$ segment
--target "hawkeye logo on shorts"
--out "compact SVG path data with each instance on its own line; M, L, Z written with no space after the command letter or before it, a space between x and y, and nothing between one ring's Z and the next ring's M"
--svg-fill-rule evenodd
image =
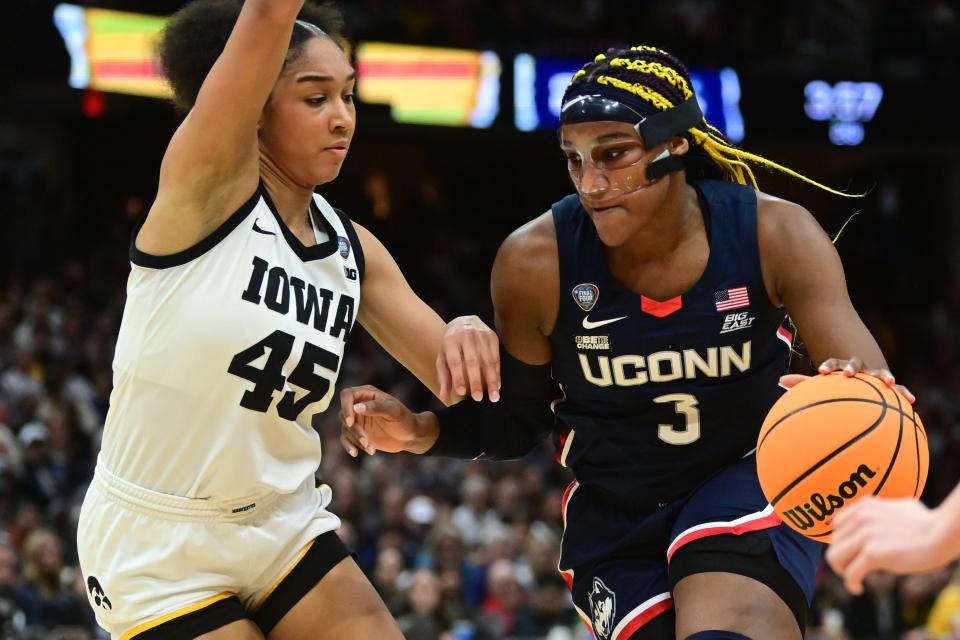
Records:
M599 289L596 284L588 283L583 283L574 287L572 294L574 299L577 304L583 311L588 312L595 306L599 296Z
M588 596L594 632L599 640L610 640L614 624L616 612L616 600L615 593L607 587L600 578L594 577L592 588Z
M107 610L112 610L112 605L110 601L106 596L104 591L97 578L90 576L87 580L87 586L89 595L97 607L101 607Z
M723 334L743 329L750 328L755 318L750 316L748 311L736 313L726 315L720 334Z

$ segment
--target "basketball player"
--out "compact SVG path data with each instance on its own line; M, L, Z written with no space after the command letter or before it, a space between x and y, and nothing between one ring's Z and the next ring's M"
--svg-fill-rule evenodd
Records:
M581 617L599 640L652 639L797 639L802 636L822 545L785 527L761 493L753 450L763 419L783 390L777 383L785 369L793 336L783 321L789 313L817 362L838 354L856 354L870 371L886 370L884 356L849 301L840 260L828 236L805 208L758 191L749 162L799 175L731 145L703 119L686 68L671 54L645 45L602 54L576 74L564 95L559 138L576 191L512 234L499 249L491 285L500 341L504 397L498 405L486 403L415 414L372 386L341 391L344 446L470 458L510 459L524 456L552 429L558 460L576 476L563 500L564 533L560 566Z
M931 570L945 565L960 556L960 487L954 489L939 507L931 509L914 499L887 499L867 497L840 511L834 519L832 543L825 556L832 567L844 577L846 587L854 594L862 593L864 577L872 571L884 570L899 573L915 573Z
M163 158L156 201L132 240L128 295L114 361L114 384L99 463L80 515L78 549L89 597L100 624L115 638L190 640L402 638L388 611L335 534L340 520L327 510L331 489L313 486L321 452L315 422L329 404L349 334L357 318L379 343L436 393L445 396L451 386L480 395L483 381L496 398L498 351L493 333L470 317L447 325L413 293L385 247L313 191L338 175L355 129L354 72L345 53L337 10L291 0L199 0L173 17L161 42L161 59L181 107L190 111L174 135ZM460 361L472 361L465 380Z

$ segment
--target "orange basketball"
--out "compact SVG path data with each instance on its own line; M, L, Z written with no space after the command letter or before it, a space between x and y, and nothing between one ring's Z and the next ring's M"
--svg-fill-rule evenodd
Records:
M786 392L772 407L760 431L756 453L759 480L764 494L787 525L813 539L828 543L832 529L832 515L866 494L888 497L919 497L927 477L929 454L926 435L920 419L906 399L879 379L862 374L850 377L835 373L809 378Z

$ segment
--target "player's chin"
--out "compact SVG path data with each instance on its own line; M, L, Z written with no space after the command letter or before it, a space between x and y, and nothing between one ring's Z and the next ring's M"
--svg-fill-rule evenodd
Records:
M328 160L315 163L312 169L312 178L311 182L315 184L324 184L335 180L338 176L341 170L343 164L342 160L334 162Z
M627 227L628 217L625 211L619 207L615 209L610 209L605 211L593 212L591 216L593 220L597 233L604 245L611 247L616 247L622 245L628 239Z

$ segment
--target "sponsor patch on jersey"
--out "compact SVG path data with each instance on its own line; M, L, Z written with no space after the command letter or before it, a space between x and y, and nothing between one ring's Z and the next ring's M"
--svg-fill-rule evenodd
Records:
M616 611L616 597L614 592L610 590L600 578L594 577L592 588L589 594L589 602L594 630L598 639L603 640L610 640L614 626Z
M590 336L575 336L576 344L577 349L586 350L609 350L610 348L609 336L600 336L592 335Z
M589 312L595 305L599 296L599 289L595 284L589 283L584 283L575 286L572 292L573 297L578 306L586 312Z
M338 236L337 239L338 241L339 253L343 259L347 259L350 254L350 244L348 238L342 236Z
M723 334L743 329L750 328L755 319L753 316L750 316L748 311L736 313L726 315L721 329L720 334Z

